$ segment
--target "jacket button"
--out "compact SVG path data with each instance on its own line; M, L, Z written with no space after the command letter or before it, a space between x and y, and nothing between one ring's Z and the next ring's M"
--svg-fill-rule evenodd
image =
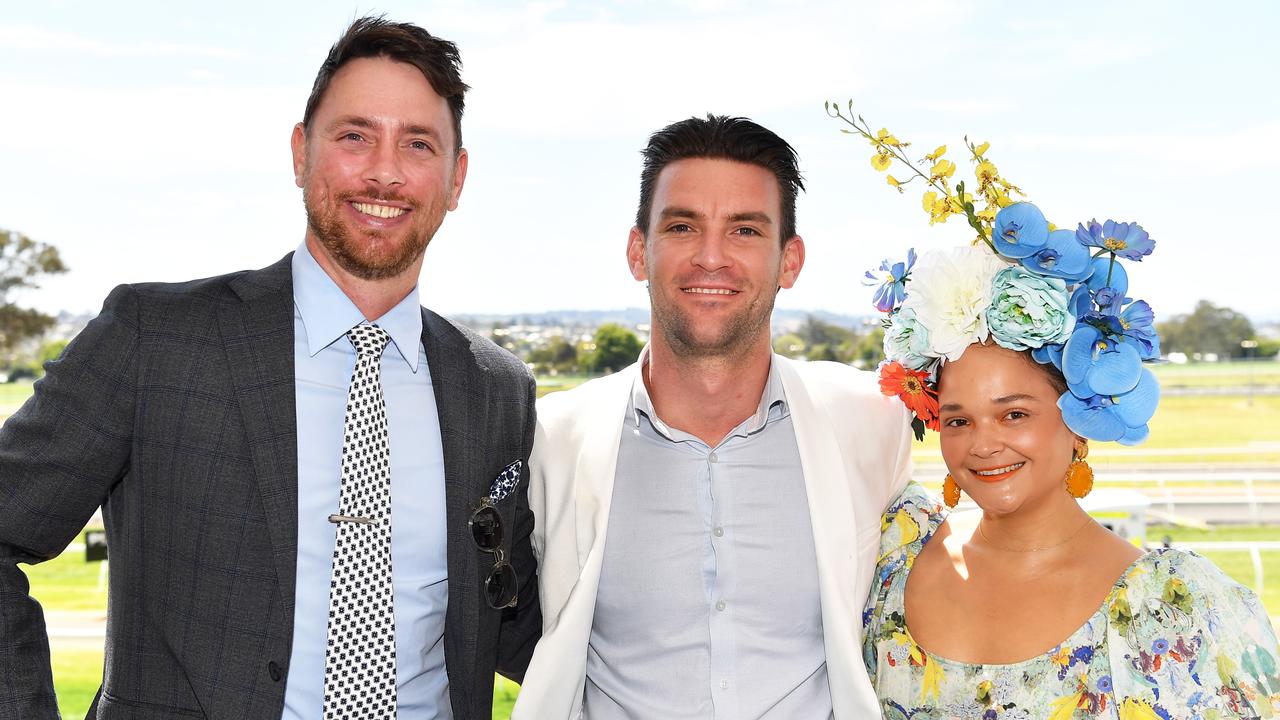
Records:
M279 665L275 661L270 661L267 666L268 673L272 681L279 682L283 677L283 673Z

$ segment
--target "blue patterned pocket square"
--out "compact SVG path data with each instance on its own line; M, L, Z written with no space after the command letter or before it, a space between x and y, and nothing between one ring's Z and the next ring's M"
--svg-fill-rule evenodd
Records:
M518 459L510 464L496 477L491 486L488 498L494 505L509 495L515 488L519 482L523 463Z

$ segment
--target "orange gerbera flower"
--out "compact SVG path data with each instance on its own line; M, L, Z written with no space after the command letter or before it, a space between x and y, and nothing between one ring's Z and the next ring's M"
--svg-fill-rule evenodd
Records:
M928 384L928 373L907 368L895 361L884 364L880 370L880 384L882 392L887 396L896 396L924 423L925 427L935 431L939 430L939 405L937 391Z

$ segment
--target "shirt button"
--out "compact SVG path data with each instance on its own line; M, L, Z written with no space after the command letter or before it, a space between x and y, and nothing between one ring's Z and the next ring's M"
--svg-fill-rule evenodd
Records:
M724 611L726 607L726 603L722 600L716 603L715 606L716 610L720 611Z
M723 689L727 689L728 685L728 681L722 679L719 684L720 688Z
M723 537L724 533L724 529L718 526L714 528L713 533L716 537Z
M716 452L711 452L708 457L708 461L711 463L715 463L718 462L718 456Z

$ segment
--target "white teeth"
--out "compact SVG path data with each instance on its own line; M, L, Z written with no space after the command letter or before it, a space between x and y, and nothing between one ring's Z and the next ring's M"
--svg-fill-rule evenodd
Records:
M689 293L702 294L729 295L736 294L736 291L728 289L712 288L686 288L684 291Z
M1003 474L1019 468L1024 464L1020 462L1012 465L987 471L975 471L977 475L984 476L993 476Z
M357 202L352 204L358 211L364 214L386 219L397 217L405 213L405 209L388 206L368 203Z

